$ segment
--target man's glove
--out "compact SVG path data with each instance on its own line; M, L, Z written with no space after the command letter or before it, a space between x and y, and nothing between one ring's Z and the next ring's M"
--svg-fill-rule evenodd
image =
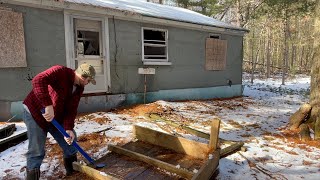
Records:
M42 114L45 119L49 122L51 122L53 120L54 116L54 110L52 105L48 106L45 107L45 112L46 113Z

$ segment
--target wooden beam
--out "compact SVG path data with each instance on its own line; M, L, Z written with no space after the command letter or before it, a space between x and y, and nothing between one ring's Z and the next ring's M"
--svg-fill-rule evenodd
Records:
M210 139L210 134L197 130L185 125L181 125L158 115L159 114L150 114L150 115L146 117L149 118L154 121L159 120L163 121L168 124L170 125L184 130L191 134L207 139ZM220 150L220 157L224 157L229 154L237 150L243 146L245 144L242 142L232 141L219 138L219 141L224 144L231 144L225 148Z
M108 148L109 150L119 154L125 155L135 159L149 164L153 166L158 167L162 169L166 170L172 173L174 173L188 179L190 179L194 176L193 172L191 172L185 169L179 168L171 164L155 159L133 151L125 149L121 147L112 145L109 145Z
M241 148L244 144L243 142L237 142L227 147L220 150L220 158L225 157L227 155L228 155L233 152Z
M0 139L6 138L12 135L17 128L16 128L15 124L10 124L4 127L5 128L0 128Z
M210 179L210 178L214 173L219 163L220 156L219 151L220 150L216 150L211 155L210 154L208 159L205 163L200 169L193 177L192 180L201 180Z
M179 124L167 119L156 114L150 114L150 115L145 117L149 118L154 121L159 120L163 121L168 124L170 125L184 130L191 134L195 135L199 137L204 138L209 140L210 138L210 134L197 130L185 125ZM219 141L225 144L232 144L236 142L237 141L232 141L219 138Z
M210 151L215 151L217 149L219 137L220 120L221 119L216 118L212 120L211 129L211 131L209 143L209 147Z
M99 171L95 169L85 165L81 165L81 164L77 162L73 162L73 169L77 171L81 172L95 179L102 180L118 180L118 179L114 177L103 172Z
M198 130L192 128L185 125L181 125L174 122L158 115L156 114L150 114L149 116L151 120L159 120L163 121L168 124L175 127L180 128L190 133L191 134L195 135L199 137L205 138L206 139L210 139L210 135L207 133L202 132Z
M6 138L1 139L0 141L0 145L7 143L11 141L13 141L21 137L25 136L25 139L27 139L27 130L25 130L20 132L19 132L10 136Z
M137 126L135 124L134 129L134 134L136 138L142 141L167 148L175 151L181 153L189 155L198 158L202 159L206 158L209 152L209 149L207 144L202 143L171 135L156 131L148 128Z

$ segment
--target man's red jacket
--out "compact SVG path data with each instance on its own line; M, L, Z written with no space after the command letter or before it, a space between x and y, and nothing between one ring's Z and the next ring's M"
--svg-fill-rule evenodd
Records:
M54 110L55 118L59 123L63 125L66 130L72 130L74 127L74 122L77 112L78 105L82 94L85 88L81 86L76 86L76 90L72 93L73 89L75 77L75 72L71 69L60 65L56 65L40 73L33 78L32 82L33 88L32 90L25 99L23 103L27 106L31 114L37 123L42 129L46 131L47 127L51 125L51 123L47 122L42 115L41 110L47 106L53 105Z

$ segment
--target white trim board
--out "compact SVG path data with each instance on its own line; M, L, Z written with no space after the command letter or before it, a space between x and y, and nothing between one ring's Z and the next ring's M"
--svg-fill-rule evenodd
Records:
M86 92L87 93L105 92L109 93L111 90L110 65L109 34L108 21L108 17L102 16L92 16L90 17L80 14L72 12L64 11L65 29L65 34L66 56L66 63L68 67L75 69L75 65L74 61L75 57L74 36L73 28L74 24L73 19L75 18L101 21L102 26L101 28L102 34L101 32L102 39L101 37L102 47L103 56L102 58L104 62L104 66L105 82L105 91L101 91L101 90Z

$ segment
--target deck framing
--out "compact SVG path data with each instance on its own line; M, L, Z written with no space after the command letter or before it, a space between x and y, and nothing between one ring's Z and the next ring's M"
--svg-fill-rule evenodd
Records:
M206 160L205 162L197 172L192 172L186 169L178 167L166 162L147 156L143 154L132 151L118 146L113 145L109 145L108 148L111 151L120 155L123 155L148 164L155 167L159 168L178 175L187 179L198 180L208 179L212 176L216 169L219 163L220 155L220 150L218 147L218 140L220 124L220 119L213 119L211 126L211 136L208 144L198 142L164 133L140 126L134 125L134 135L137 140L156 145L168 149L197 158ZM95 179L105 179L109 180L118 179L111 175L97 170L85 165L81 165L80 163L72 163L75 170L82 172Z

